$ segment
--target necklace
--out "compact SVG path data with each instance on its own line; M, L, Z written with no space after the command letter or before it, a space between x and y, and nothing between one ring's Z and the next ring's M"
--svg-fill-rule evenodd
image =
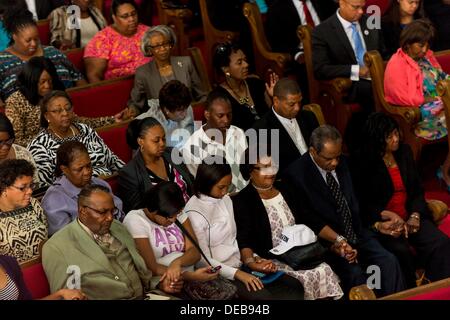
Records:
M55 130L51 129L50 129L55 136L62 140L65 138L62 137L58 134L57 134ZM71 125L70 128L72 136L75 136L75 132L73 128L72 127ZM67 136L66 138L68 138Z
M393 160L389 160L388 158L383 157L383 161L384 161L387 167L389 167L389 168L393 166Z
M273 185L263 188L265 187L259 187L252 183L252 185L256 190L261 191L268 191L272 189L273 187Z
M250 101L250 99L248 95L248 89L246 81L244 79L243 82L244 82L246 95L244 96L239 95L233 88L229 82L227 78L226 80L227 84L235 96L237 99L238 97L238 101L242 106L243 104L248 105Z

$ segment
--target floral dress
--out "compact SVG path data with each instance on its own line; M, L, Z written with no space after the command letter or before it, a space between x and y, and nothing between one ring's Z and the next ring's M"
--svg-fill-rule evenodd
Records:
M449 76L439 68L433 66L428 59L423 58L418 61L419 68L421 68L423 79L423 91L424 97L436 97L439 99L425 103L420 106L422 121L419 122L415 130L415 134L418 136L428 140L434 140L439 139L447 135L447 131L445 117L444 106L442 101L439 97L436 88L438 81L442 80L449 79Z
M283 271L288 275L296 279L301 282L304 288L304 300L326 299L325 298L339 299L343 296L343 292L339 284L339 279L328 264L324 262L312 269L308 270L294 270L289 266L277 260L273 260L278 267L278 270ZM272 240L273 247L280 245L283 228L295 224L295 218L280 192L277 196L271 199L262 199L267 212L271 228Z

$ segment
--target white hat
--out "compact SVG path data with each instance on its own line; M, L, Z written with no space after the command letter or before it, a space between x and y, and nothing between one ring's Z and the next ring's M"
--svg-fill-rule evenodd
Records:
M281 236L281 240L280 244L276 247L270 250L270 252L276 255L280 255L284 253L292 248L296 246L304 246L316 242L317 238L313 231L310 228L303 224L288 226L284 228Z

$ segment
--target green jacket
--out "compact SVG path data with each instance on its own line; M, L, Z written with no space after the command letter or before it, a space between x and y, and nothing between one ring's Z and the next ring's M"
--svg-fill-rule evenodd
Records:
M79 266L81 283L81 289L85 295L90 299L102 299L111 300L135 298L135 297L124 296L128 290L126 283L121 281L114 271L107 257L95 241L82 227L77 219L56 233L47 241L43 247L42 258L43 266L49 282L51 292L55 292L63 288L67 288L67 280L71 281L76 274L67 269L70 266ZM139 276L141 280L144 291L151 289L151 284L152 276L151 271L147 269L145 262L138 252L133 239L125 227L119 222L114 219L110 229L111 234L119 240L127 247Z

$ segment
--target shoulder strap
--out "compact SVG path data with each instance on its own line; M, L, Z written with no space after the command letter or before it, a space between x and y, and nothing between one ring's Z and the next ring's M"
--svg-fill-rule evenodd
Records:
M213 266L212 265L206 256L203 252L198 244L185 228L182 225L178 220L175 220L175 223L181 230L189 239L194 245L200 253L207 263L211 266Z

